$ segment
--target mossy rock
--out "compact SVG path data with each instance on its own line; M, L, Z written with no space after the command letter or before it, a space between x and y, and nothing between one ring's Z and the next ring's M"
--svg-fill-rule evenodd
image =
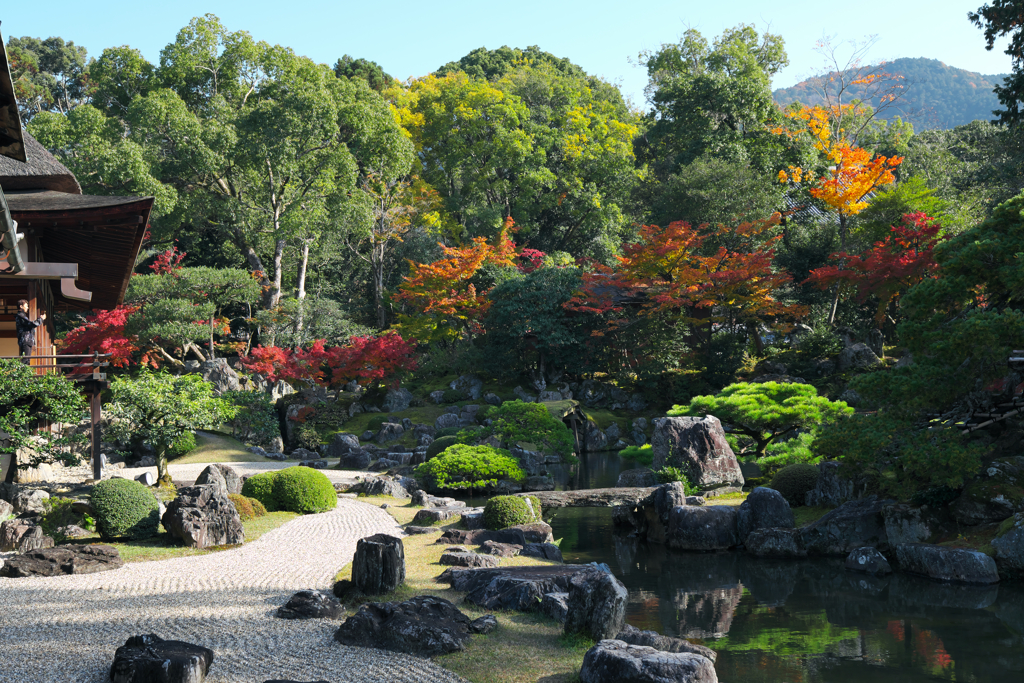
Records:
M982 469L975 478L968 482L960 496L950 508L955 519L962 524L973 525L998 522L1013 516L1015 512L1024 511L1024 456L1012 456L994 460Z
M787 501L793 507L804 505L804 500L807 493L813 489L817 483L820 472L817 466L805 463L796 463L782 468L774 476L771 483L771 488L779 492Z
M254 499L248 498L239 494L229 494L228 496L239 515L241 521L248 521L255 518L256 514L251 502Z

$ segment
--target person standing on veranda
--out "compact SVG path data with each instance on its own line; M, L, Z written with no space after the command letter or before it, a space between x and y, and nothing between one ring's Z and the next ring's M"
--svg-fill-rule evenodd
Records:
M35 330L38 326L42 325L46 318L46 313L42 314L33 322L29 317L29 304L27 300L23 299L18 301L18 312L15 317L17 338L20 354L23 357L30 356L35 343Z

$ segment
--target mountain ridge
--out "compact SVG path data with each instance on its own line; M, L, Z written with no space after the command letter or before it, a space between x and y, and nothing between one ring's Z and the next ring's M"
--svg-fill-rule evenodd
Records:
M1008 74L982 74L950 66L939 60L926 58L901 58L885 63L885 72L903 76L908 91L898 105L884 112L881 117L889 119L898 116L913 123L916 130L947 129L966 124L978 119L993 120L992 111L1001 107L993 90ZM776 102L784 106L796 101L809 105L822 104L822 99L812 87L812 79L807 79L788 88L778 88L772 93ZM851 86L848 91L851 97L863 97L864 86Z

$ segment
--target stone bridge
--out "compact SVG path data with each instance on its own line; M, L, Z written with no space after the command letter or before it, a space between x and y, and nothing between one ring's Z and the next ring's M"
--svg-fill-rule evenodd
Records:
M540 502L544 509L571 507L611 507L622 506L635 507L659 487L630 487L628 488L611 488L564 491L541 491L516 494L523 496L535 496Z

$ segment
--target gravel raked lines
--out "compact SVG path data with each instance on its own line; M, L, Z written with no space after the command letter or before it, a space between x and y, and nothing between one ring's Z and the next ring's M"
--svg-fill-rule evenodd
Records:
M341 499L333 512L300 517L240 548L198 556L129 564L118 570L83 576L19 579L0 578L0 683L100 683L106 681L114 652L129 636L152 632L166 639L184 640L214 649L215 659L207 680L216 683L255 683L274 678L343 682L430 683L465 682L462 678L424 659L376 650L341 646L332 639L339 622L320 620L282 620L272 615L296 590L329 588L337 571L351 560L358 539L378 532L402 535L393 518L378 508L354 500Z

